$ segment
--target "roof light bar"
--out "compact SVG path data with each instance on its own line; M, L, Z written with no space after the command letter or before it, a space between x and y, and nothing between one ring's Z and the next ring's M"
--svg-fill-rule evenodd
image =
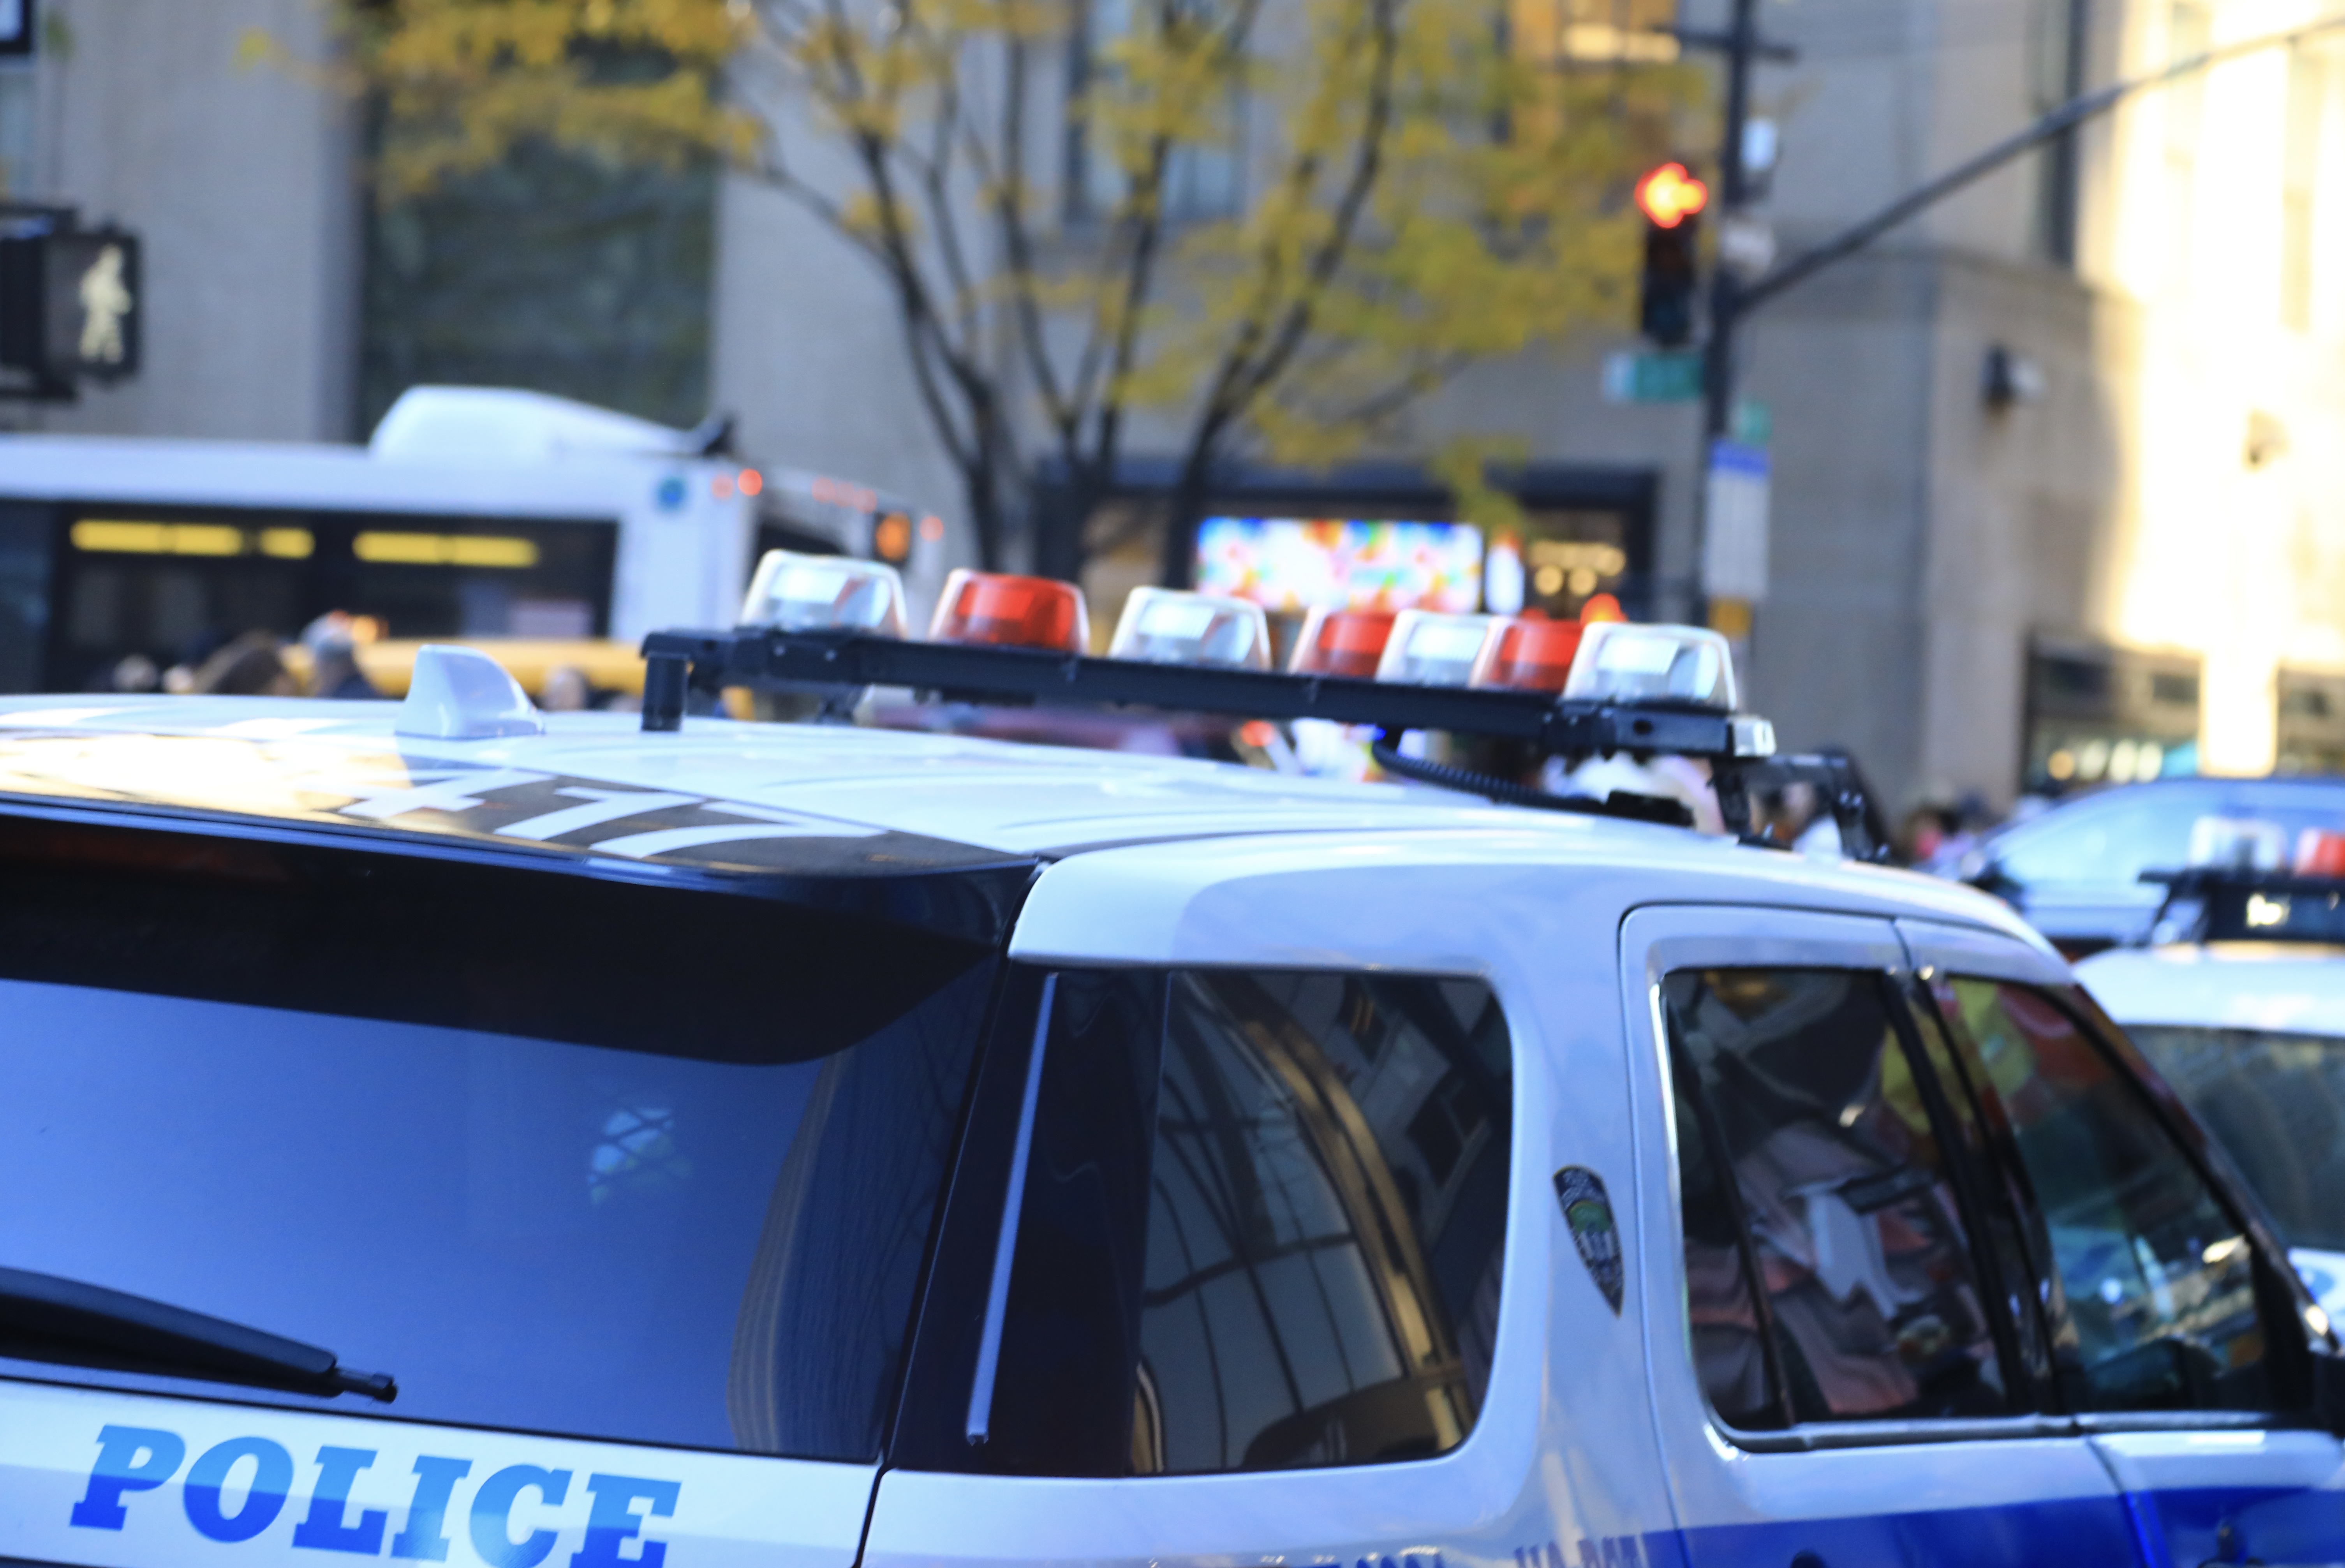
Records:
M740 610L740 625L794 631L829 628L868 632L899 638L908 635L904 589L898 573L887 565L839 556L814 555L775 550L762 555Z
M1271 667L1271 643L1267 618L1262 607L1246 600L1146 586L1132 590L1108 648L1108 657L1153 662L1268 670Z
M1089 621L1081 589L1071 584L1046 578L983 572L958 567L948 577L929 629L930 641L1048 650L1080 655L1089 648Z
M1402 729L1437 729L1520 740L1549 755L1671 753L1728 760L1751 755L1736 747L1734 716L1686 703L1631 705L1558 699L1543 692L1406 685L1355 677L1152 663L1011 646L954 645L832 630L803 631L747 627L729 632L663 632L646 637L645 728L673 728L681 719L686 686L711 691L729 687L781 691L842 686L897 686L1016 705L1040 701L1083 706L1128 706L1274 720L1309 718Z
M1386 746L1401 730L1437 730L1523 742L1538 754L1566 759L1670 754L1706 761L1727 822L1748 822L1755 778L1806 779L1822 789L1853 855L1874 859L1887 836L1853 761L1839 756L1775 758L1773 728L1762 717L1733 712L1737 687L1725 639L1704 627L1633 625L1615 618L1618 606L1591 601L1579 623L1443 614L1322 609L1311 615L1286 673L1267 670L1267 629L1257 608L1206 595L1142 590L1120 617L1112 657L1087 657L1088 620L1081 591L1069 583L959 570L949 577L929 642L861 630L839 617L803 630L774 621L726 632L661 632L646 637L643 728L655 731L680 728L688 693L736 687L804 694L888 685L979 702L1146 708L1254 720L1315 719L1377 728ZM1676 820L1679 809L1626 797L1593 803L1454 771L1450 788L1553 809ZM791 602L777 566L762 603Z
M1476 614L1443 613L1414 609L1398 612L1375 672L1377 680L1422 685L1465 687L1485 662L1491 644L1508 624L1498 616Z

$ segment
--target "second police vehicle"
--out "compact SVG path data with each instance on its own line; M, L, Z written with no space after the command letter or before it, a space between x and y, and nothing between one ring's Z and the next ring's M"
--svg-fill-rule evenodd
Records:
M2201 834L2219 860L2149 874L2166 894L2145 943L2102 952L2078 964L2078 976L2217 1137L2274 1217L2298 1269L2331 1317L2345 1312L2345 834L2327 828L2304 828L2290 845L2273 823L2234 820L2231 835Z
M2340 1349L2253 1197L2045 944L1995 901L1955 886L1688 831L1671 804L1621 796L1556 811L1188 762L824 725L753 726L683 716L695 687L811 689L842 708L875 682L980 698L1125 702L1487 735L1563 755L1670 749L1705 761L1732 819L1771 736L1736 705L1723 643L1698 629L1400 616L1370 678L1314 663L1350 630L1315 625L1291 673L1269 670L1258 610L1190 596L1136 596L1106 658L1085 656L1081 597L1060 584L957 575L919 641L884 569L783 557L761 573L742 627L652 636L645 715L542 714L481 655L427 651L399 706L267 699L19 699L0 711L0 1002L8 1124L0 1154L0 1556L64 1565L449 1563L466 1568L1534 1568L2310 1563L2345 1560Z

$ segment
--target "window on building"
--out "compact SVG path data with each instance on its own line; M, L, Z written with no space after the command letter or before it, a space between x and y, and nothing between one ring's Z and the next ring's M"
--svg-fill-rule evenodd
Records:
M1677 38L1663 31L1677 22L1677 0L1511 0L1507 10L1508 36L1518 56L1543 64L1580 63L1664 63L1679 57Z
M1994 981L1941 977L1932 988L1972 1091L2015 1153L2034 1198L2035 1244L2065 1299L2066 1334L2081 1366L2085 1408L2095 1410L2263 1410L2272 1404L2249 1240L2131 1084L2068 1013L2039 991Z
M2328 76L2324 61L2311 51L2298 49L2289 56L2283 149L2279 311L2282 325L2294 331L2308 332L2312 325L2315 209L2320 141Z
M707 413L707 368L714 251L715 173L712 168L614 168L581 154L526 145L492 168L445 180L431 192L375 211L367 230L360 401L361 429L369 429L404 389L424 383L517 386L563 395L675 425L692 425Z
M1591 106L1573 96L1590 73L1610 74L1625 67L1664 65L1680 59L1679 40L1668 30L1679 20L1677 0L1508 0L1502 13L1507 47L1518 61L1540 72L1541 91L1522 100L1510 112L1501 135L1533 144L1562 136L1575 117ZM1604 82L1599 113L1614 120L1633 143L1654 150L1674 145L1679 132L1667 107L1671 96L1617 92L1617 82ZM1747 170L1754 198L1763 195L1764 174L1754 167Z
M1124 77L1117 57L1122 49L1148 43L1144 29L1158 25L1142 9L1148 0L1082 0L1070 57L1069 112L1066 139L1065 204L1068 218L1078 220L1107 219L1121 211L1147 165L1151 150L1142 138L1122 134L1112 111L1116 88ZM1234 77L1208 132L1170 147L1162 175L1162 215L1172 223L1204 221L1233 216L1243 205L1247 101ZM1208 4L1181 7L1202 17L1203 25L1218 25L1217 6Z
M23 200L36 194L35 159L36 112L36 73L29 64L0 61L0 200Z
M1846 970L1685 971L1664 980L1676 1087L1689 1310L1698 1371L1712 1407L1728 1424L1761 1429L1798 1421L1993 1416L2009 1409L2003 1368L1954 1184L1948 1144L1895 1027L1882 977Z

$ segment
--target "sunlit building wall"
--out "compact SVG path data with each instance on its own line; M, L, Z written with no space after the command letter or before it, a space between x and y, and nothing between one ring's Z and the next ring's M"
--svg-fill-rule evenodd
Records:
M2345 44L2328 41L2250 54L2148 95L2119 114L2106 140L2098 225L2086 252L2096 282L2140 304L2127 506L2118 520L2105 615L2109 631L2127 644L2189 650L2204 661L2202 765L2211 772L2261 773L2279 764L2282 672L2345 674L2345 486L2338 440L2345 432L2345 115L2340 112ZM2122 43L2124 69L2139 74L2195 52L2300 25L2320 15L2309 0L2188 1L2131 8Z

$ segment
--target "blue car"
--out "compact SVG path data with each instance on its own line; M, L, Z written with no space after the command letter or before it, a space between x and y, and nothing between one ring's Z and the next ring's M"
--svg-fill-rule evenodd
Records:
M2128 785L2085 796L1997 831L1954 869L1961 879L2004 897L2036 929L2071 958L2147 938L2165 889L2141 880L2144 871L2175 870L2213 855L2248 855L2249 865L2283 869L2305 830L2345 830L2345 779L2190 779Z

